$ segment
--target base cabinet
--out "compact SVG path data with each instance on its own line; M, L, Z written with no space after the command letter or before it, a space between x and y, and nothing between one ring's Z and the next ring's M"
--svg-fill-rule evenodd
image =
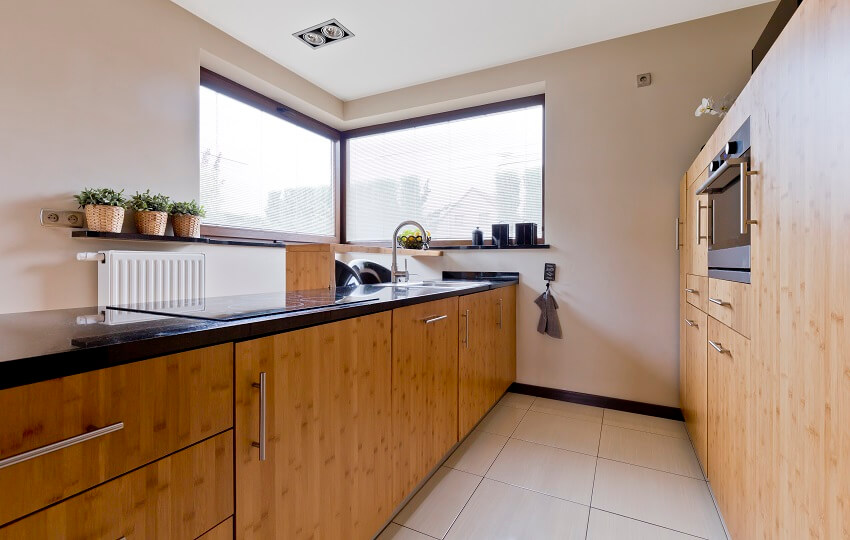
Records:
M399 503L426 475L458 440L458 297L400 308L393 311L392 332L392 431L394 439L393 464L393 489L389 491L395 504Z
M496 364L498 309L495 296L489 291L460 297L458 302L459 310L458 396L458 434L460 438L466 436L492 405L496 398Z
M227 431L29 516L0 529L0 538L7 540L50 539L86 540L91 539L195 539L227 519L233 512L233 431Z
M498 312L497 312L495 361L496 365L496 373L494 381L495 387L495 398L498 399L516 379L516 303L517 285L512 285L492 290L490 294L496 299Z
M707 440L708 435L707 384L707 354L708 316L695 307L687 304L684 320L685 328L683 337L685 342L685 383L687 390L683 399L682 410L688 431L704 473L707 472L708 459Z
M398 499L389 488L392 484L391 313L384 312L236 344L235 390L236 394L236 538L370 538L388 517ZM259 445L265 445L265 460L261 459ZM420 427L426 425L421 418L415 419ZM418 350L424 350L426 344L418 343ZM263 373L264 388L258 388Z

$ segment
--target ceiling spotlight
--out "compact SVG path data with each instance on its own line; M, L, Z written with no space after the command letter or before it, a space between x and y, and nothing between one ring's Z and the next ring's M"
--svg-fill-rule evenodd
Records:
M342 38L345 34L340 28L334 25L326 25L322 27L322 34L331 39L338 39Z
M355 35L346 28L335 19L329 20L293 34L293 36L314 49L339 41L352 37Z
M304 41L314 46L319 46L326 43L326 39L319 34L314 32L307 32L302 35Z

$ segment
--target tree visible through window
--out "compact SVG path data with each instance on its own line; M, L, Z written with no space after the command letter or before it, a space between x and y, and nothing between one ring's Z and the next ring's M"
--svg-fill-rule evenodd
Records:
M497 223L535 222L542 232L543 194L542 156L543 152L543 104L526 105L520 108L358 136L354 135L348 142L348 157L346 233L348 241L387 241L398 223L406 219L415 219L424 225L436 240L469 240L473 228L480 227L486 237L490 237L490 224Z

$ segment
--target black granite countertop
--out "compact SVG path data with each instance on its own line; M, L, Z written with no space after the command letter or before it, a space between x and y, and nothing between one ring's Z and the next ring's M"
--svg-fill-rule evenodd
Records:
M161 316L131 313L98 307L65 309L0 315L0 389L13 387L222 343L240 341L394 309L400 307L507 286L519 282L517 273L447 273L443 279L480 281L478 283L447 287L363 287L354 293L367 297L370 301L228 321L203 320L177 316Z

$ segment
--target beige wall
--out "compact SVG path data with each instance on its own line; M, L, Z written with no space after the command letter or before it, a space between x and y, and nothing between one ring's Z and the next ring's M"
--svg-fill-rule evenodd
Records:
M432 112L462 100L471 104L478 95L514 89L544 81L546 99L545 228L550 250L476 254L448 252L443 258L411 262L411 270L430 275L442 269L518 270L521 274L518 325L518 381L526 383L661 404L678 406L678 255L673 249L673 224L678 212L678 181L716 126L716 119L694 117L693 112L701 97L739 93L749 77L750 51L775 6L768 4L345 103L346 121L355 122L399 115L399 111ZM553 285L565 338L559 341L534 332L539 312L532 300L543 290L543 262L558 264L558 281ZM636 74L652 71L653 83L647 88L636 89Z
M717 122L692 115L700 97L739 91L747 79L750 49L773 7L766 5L345 103L165 0L106 1L7 0L0 5L0 175L4 189L0 202L3 230L0 240L0 313L95 304L95 268L74 261L74 252L104 249L140 249L144 246L69 239L68 230L41 228L36 221L39 207L71 208L70 195L84 186L114 185L132 191L149 188L180 198L198 197L197 86L200 63L338 127L349 127L546 91L546 236L553 250L449 255L411 268L432 276L444 268L521 271L518 379L522 382L670 405L677 405L677 257L672 248L672 228L677 209L677 180ZM207 247L209 295L282 290L285 254L269 248ZM559 264L559 278L555 288L566 338L560 342L534 333L537 311L531 302L540 289L543 261ZM651 70L653 86L635 89L635 74ZM161 245L154 248L194 250Z

